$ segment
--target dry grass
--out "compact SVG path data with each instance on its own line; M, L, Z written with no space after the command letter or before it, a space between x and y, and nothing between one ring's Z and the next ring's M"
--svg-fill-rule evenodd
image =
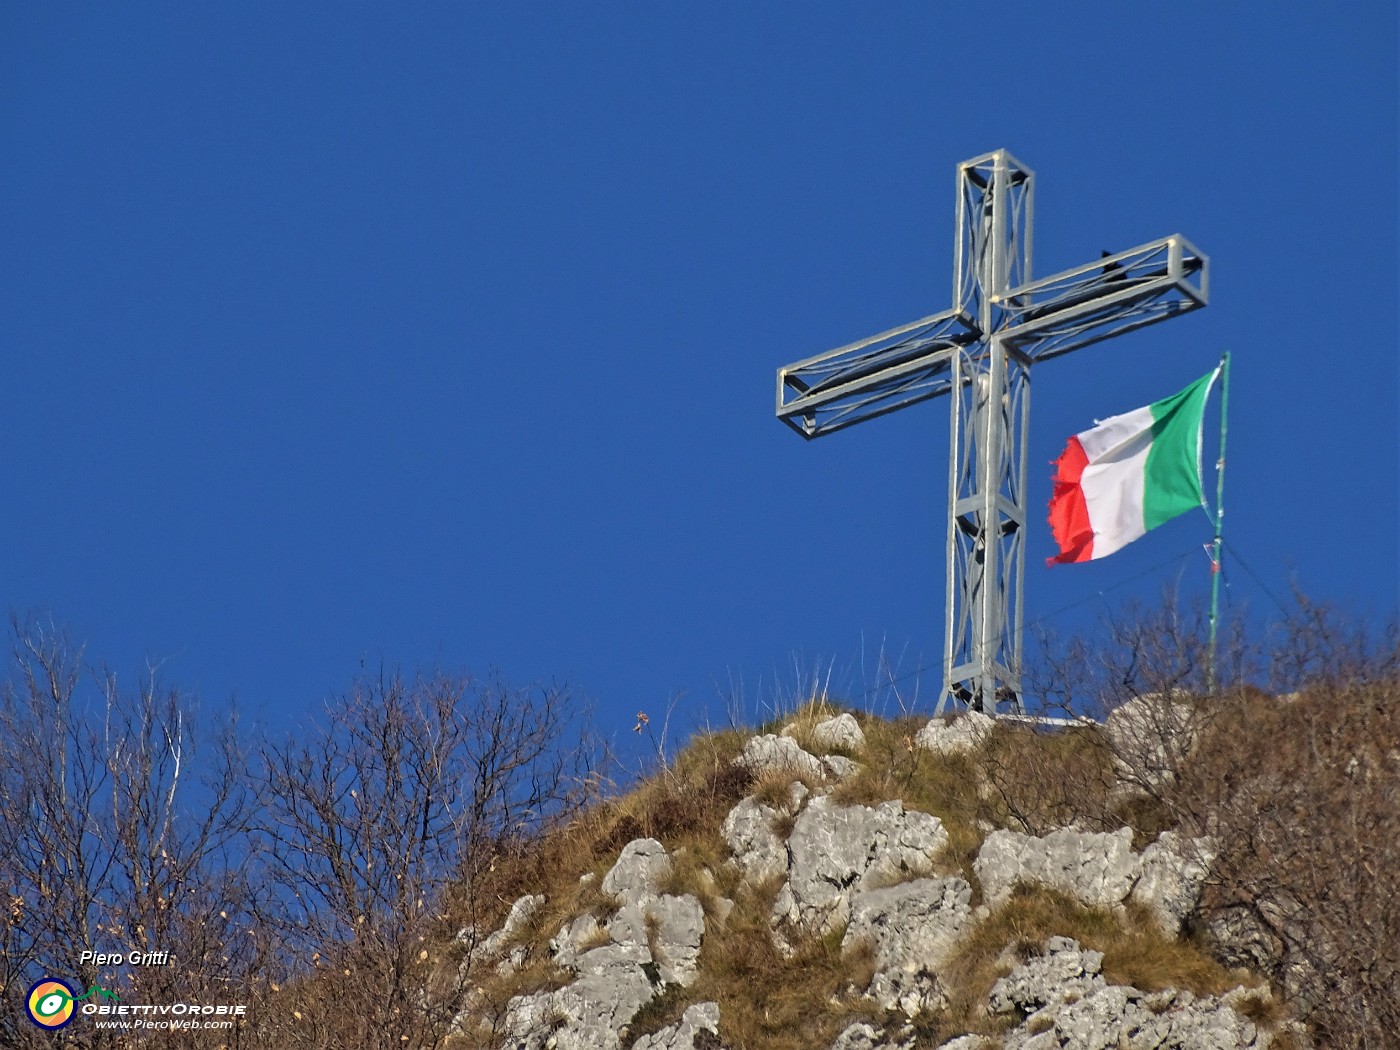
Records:
M1118 926L1113 935L1099 942L1085 942L1087 946L1104 952L1103 973L1109 984L1133 985L1146 993L1172 988L1189 990L1198 995L1218 995L1238 985L1240 981L1212 957L1205 946L1191 939L1175 939L1160 933L1147 910L1131 901L1127 907L1127 920Z
M601 881L624 845L636 837L656 837L671 851L672 869L661 891L698 897L707 919L698 980L691 988L669 990L648 1005L630 1024L624 1045L679 1019L688 1004L712 1000L720 1004L721 1039L732 1050L792 1050L829 1044L853 1019L887 1022L862 995L874 968L867 948L841 957L841 932L804 940L789 959L774 946L769 914L779 883L756 887L742 885L718 829L738 800L750 794L779 810L776 831L785 834L796 816L789 773L768 773L756 779L731 765L748 736L732 732L699 737L665 769L622 798L602 802L530 848L502 854L478 888L478 914L489 915L482 929L497 929L512 901L529 891L549 898L518 938L527 949L525 968L504 981L487 972L479 976L484 1011L501 1011L511 995L548 988L563 978L549 960L547 941L565 922L588 911L604 922L616 904L600 892ZM1049 734L1003 725L974 753L939 757L913 744L923 719L887 721L857 713L866 738L858 773L832 790L838 803L876 805L892 799L941 818L951 840L935 870L966 877L981 900L971 866L987 829L998 826L1037 833L1074 822L1093 828L1119 827L1127 815L1143 841L1154 836L1164 815L1156 803L1113 792L1111 757L1094 730ZM914 1025L923 1047L969 1031L995 1035L1018 1023L1016 1018L988 1016L985 1005L993 983L1018 962L1040 952L1050 936L1069 936L1102 953L1105 980L1150 991L1171 987L1215 995L1239 983L1195 941L1165 938L1136 906L1121 916L1082 906L1054 890L1023 887L966 935L943 975L951 1007ZM840 709L823 701L799 708L770 730L793 724L796 739ZM1279 1018L1259 1005L1260 1023L1274 1028Z
M981 776L975 759L969 755L937 756L916 746L914 736L927 720L912 718L888 721L869 716L858 716L868 745L860 758L862 770L833 789L832 798L839 803L874 806L893 799L901 799L906 809L922 811L939 817L949 835L949 844L937 866L938 874L961 874L971 880L971 862L983 838L977 823L987 817L987 807L978 795Z
M791 736L803 749L815 754L832 753L847 753L839 748L834 752L830 749L817 747L813 740L813 731L817 724L841 714L845 709L833 702L824 694L802 704L789 714L775 719L761 727L757 733L769 733ZM859 757L851 753L850 757Z
M602 924L613 914L618 903L601 891L602 880L628 841L649 837L663 842L672 856L672 870L663 892L695 894L706 910L707 920L715 919L718 897L732 893L739 877L723 863L727 856L719 830L726 813L751 790L752 776L732 764L747 737L734 731L697 738L671 765L621 797L597 802L567 825L533 842L502 845L492 858L459 886L441 926L441 941L436 947L441 981L451 978L464 960L465 949L450 942L454 931L470 924L483 933L500 928L513 902L525 894L543 894L547 900L512 939L526 950L522 969L504 978L495 972L495 959L468 960L468 983L480 997L478 1013L500 1017L510 997L548 989L563 979L551 960L548 941L578 915L591 914Z
M1076 938L1084 948L1103 952L1102 973L1109 984L1130 984L1142 990L1185 989L1199 995L1219 994L1239 983L1201 947L1189 941L1177 941L1159 933L1146 912L1130 907L1125 922L1109 911L1085 907L1064 894L1047 888L1020 886L1005 903L964 935L956 954L945 969L950 1008L939 1020L939 1036L944 1039L966 1032L994 1035L1010 1026L1016 1019L988 1015L985 1005L994 983L1019 963L1039 954L1051 936Z
M701 954L700 980L689 991L690 1002L715 1001L720 1004L720 1035L725 1046L735 1050L808 1050L812 1047L829 1045L848 1023L869 1014L869 1005L859 999L873 975L873 962L866 948L842 956L840 945L844 930L799 942L792 958L785 958L774 945L769 917L777 885L740 890L730 920L706 939Z

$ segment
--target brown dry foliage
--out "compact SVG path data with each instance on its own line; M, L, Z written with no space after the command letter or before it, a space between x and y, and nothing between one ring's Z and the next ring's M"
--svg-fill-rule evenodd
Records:
M634 1020L629 1038L674 1020L689 1002L719 1001L723 1039L732 1050L771 1050L826 1045L850 1020L873 1016L860 995L871 975L868 954L841 954L839 934L802 941L791 959L774 949L768 917L776 887L741 887L718 831L726 813L747 793L785 800L785 777L752 778L732 763L747 733L703 734L623 795L566 763L562 694L487 693L498 702L463 706L467 679L360 682L330 710L327 732L262 750L262 763L247 763L232 730L212 737L212 805L193 822L165 800L186 797L168 745L191 726L188 699L154 685L125 695L101 677L96 695L121 733L104 737L72 714L79 657L58 635L20 632L0 712L0 869L17 892L0 915L0 978L11 987L49 944L98 943L98 924L135 943L181 939L200 968L180 975L181 989L237 990L258 1020L237 1039L276 1046L493 1046L510 997L558 986L570 976L552 963L547 941L567 920L589 911L603 921L615 906L599 886L621 849L635 837L659 838L674 858L666 892L696 894L708 914L697 985L659 998ZM1400 910L1394 906L1400 862L1400 655L1395 632L1353 627L1301 599L1296 615L1257 644L1227 629L1214 692L1207 689L1202 618L1174 608L1115 616L1104 638L1073 643L1031 685L1044 698L1095 702L1101 713L1144 693L1171 700L1145 719L1146 746L1129 746L1098 727L1046 732L1003 722L974 754L934 757L912 744L923 719L883 720L856 712L867 740L859 772L833 790L838 802L872 804L894 799L942 818L951 838L938 870L968 877L985 830L999 826L1039 835L1070 823L1091 831L1131 826L1139 849L1168 827L1212 839L1217 853L1199 910L1182 940L1161 937L1131 908L1126 922L1042 890L1023 890L973 928L946 974L952 1009L915 1025L923 1042L1006 1024L983 1011L992 981L1054 934L1102 951L1109 981L1213 993L1239 982L1245 964L1286 994L1282 1006L1257 1005L1258 1021L1275 1027L1288 1011L1305 1017L1317 1044L1377 1048L1400 1026ZM525 893L548 897L518 936L524 963L504 977L476 949ZM799 740L840 709L824 697L789 714ZM451 1019L471 991L483 1031L451 1037ZM114 818L65 826L65 813L102 805ZM24 1042L11 1013L0 1021L0 1042ZM721 896L736 903L722 920Z
M1108 627L1112 645L1072 643L1046 673L1048 694L1094 698L1102 712L1143 693L1171 699L1150 708L1140 738L1128 743L1097 734L1129 792L1115 792L1114 812L1137 831L1139 846L1168 826L1211 839L1216 852L1195 925L1222 960L1261 972L1284 993L1291 1011L1304 1018L1320 1046L1382 1047L1400 1027L1400 907L1394 907L1400 869L1400 651L1395 624L1368 627L1295 595L1295 609L1261 641L1250 641L1239 628L1224 630L1214 694L1206 688L1207 657L1202 617L1173 607L1116 618ZM1078 817L1091 825L1101 813L1093 804Z
M1394 680L1316 683L1287 701L1241 694L1225 702L1194 753L1169 801L1184 825L1211 835L1220 846L1202 907L1202 919L1216 930L1229 926L1254 930L1253 949L1230 936L1221 937L1221 950L1233 960L1263 968L1288 995L1323 1045L1380 1046L1400 1025L1400 908L1396 907L1400 863L1400 694Z
M27 1022L21 999L40 974L112 990L130 1002L230 1001L230 987L242 987L269 963L271 948L250 916L251 891L244 871L228 860L247 848L246 827L255 814L255 798L242 776L246 761L236 737L234 718L201 717L192 696L164 683L154 665L135 687L119 687L115 674L86 668L81 648L53 625L13 621L9 672L0 682L0 940L0 1046L52 1047L54 1035ZM107 953L170 951L166 966L99 967L79 959L84 948ZM84 1046L119 1046L120 1037L88 1026ZM167 1046L193 1044L198 1037L169 1036Z
M1073 936L1084 948L1103 952L1102 972L1109 984L1129 984L1148 992L1174 986L1200 995L1221 993L1239 982L1198 945L1162 935L1150 919L1133 907L1121 919L1108 911L1087 907L1057 891L1043 887L1017 886L1008 900L965 934L946 970L950 1008L938 1017L931 1046L965 1032L995 1035L1013 1025L1017 1019L989 1015L985 1004L995 981L1041 951L1049 937Z
M828 1045L851 1021L867 1016L870 1008L859 999L873 975L873 962L867 948L841 953L842 930L798 942L792 958L785 958L774 948L769 921L772 893L759 893L746 900L741 893L731 918L702 952L702 977L695 994L721 1002L720 1036L731 1050L799 1050Z

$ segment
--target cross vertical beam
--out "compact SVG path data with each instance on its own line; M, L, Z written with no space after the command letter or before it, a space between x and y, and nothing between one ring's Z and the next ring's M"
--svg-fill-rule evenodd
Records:
M1034 174L1003 150L960 164L957 189L958 238L955 253L954 299L975 317L983 338L973 352L959 351L953 361L947 549L947 607L942 689L937 713L952 699L992 712L1004 701L1018 714L1022 709L1020 680L1023 577L1025 553L1027 438L1030 387L1029 358L1007 345L1002 333L1008 321L1008 292L1031 279Z
M777 417L805 438L817 438L930 398L951 394L946 616L943 690L936 711L953 702L994 714L1001 704L1020 712L1030 370L1032 365L1208 304L1208 259L1178 233L1039 280L1031 279L1034 173L1002 149L958 165L952 308L790 365L778 370Z

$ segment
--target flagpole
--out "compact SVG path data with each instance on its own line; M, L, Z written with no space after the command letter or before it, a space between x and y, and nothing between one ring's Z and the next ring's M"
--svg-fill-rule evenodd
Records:
M1212 585L1209 639L1208 674L1208 691L1213 695L1216 687L1217 647L1217 633L1219 613L1219 593L1222 570L1221 562L1224 508L1223 497L1226 456L1227 419L1230 366L1230 355L1228 351L1223 354L1221 361L1221 413L1219 459L1217 465L1217 498L1212 556Z

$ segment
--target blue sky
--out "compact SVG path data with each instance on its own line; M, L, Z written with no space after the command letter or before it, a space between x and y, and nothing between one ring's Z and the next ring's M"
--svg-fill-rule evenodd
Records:
M1072 631L1114 602L1177 580L1192 594L1206 587L1205 518L1181 518L1103 563L1045 569L1050 459L1091 420L1167 396L1234 351L1227 537L1275 594L1295 578L1306 592L1378 617L1397 610L1397 16L1393 2L1355 4L997 5L945 4L8 4L0 9L0 288L6 503L0 514L0 604L16 614L52 616L125 675L158 658L172 680L275 725L300 720L365 666L499 668L512 680L566 680L597 701L604 731L625 733L636 710L720 711L715 681L743 680L751 703L796 665L849 667L884 642L909 673L941 656L947 415L937 401L807 444L772 418L776 367L949 305L956 162L1004 146L1037 172L1035 271L1043 275L1176 231L1212 258L1210 308L1047 364L1035 371L1027 615ZM1267 610L1265 591L1235 565L1231 602ZM937 669L920 684L931 705Z

